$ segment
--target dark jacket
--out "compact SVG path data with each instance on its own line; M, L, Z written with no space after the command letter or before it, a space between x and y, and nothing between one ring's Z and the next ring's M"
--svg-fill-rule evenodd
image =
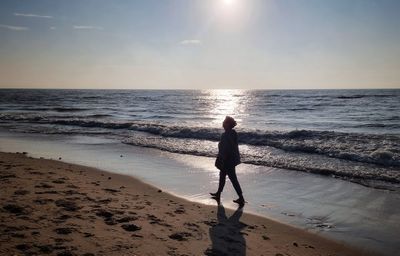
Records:
M225 168L232 168L236 166L241 163L240 159L240 155L238 145L237 132L233 129L231 130L225 131L221 136L220 143L219 141L218 147L219 151L218 153L218 157L223 160Z

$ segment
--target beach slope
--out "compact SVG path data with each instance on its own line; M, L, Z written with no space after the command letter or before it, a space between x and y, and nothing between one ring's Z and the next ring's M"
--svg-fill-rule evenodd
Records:
M241 210L226 209L222 206L210 206L192 202L176 197L131 177L114 174L92 168L51 160L31 158L24 154L0 153L0 255L123 255L286 255L373 255L290 226L261 217L245 213Z

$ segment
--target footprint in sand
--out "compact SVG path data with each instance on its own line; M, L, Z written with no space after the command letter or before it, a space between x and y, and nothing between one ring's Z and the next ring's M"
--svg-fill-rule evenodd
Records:
M44 175L44 173L37 171L31 171L33 172L29 172L29 174L36 175ZM32 168L32 170L33 170L33 169Z
M38 198L37 200L36 198L33 202L40 205L43 205L54 201L55 200L51 199Z
M35 247L39 249L40 253L44 254L48 254L52 253L54 249L52 245L34 245Z
M306 248L311 249L315 249L315 247L311 245L306 244L302 244L302 246L304 246Z
M16 195L25 195L31 193L29 191L25 190L17 190L13 193Z
M58 199L60 200L56 200L55 203L58 207L62 207L64 210L69 211L76 211L82 208L83 207L78 206L74 201L65 200L63 199Z
M183 206L179 206L174 212L174 213L179 214L184 214L186 211L184 207Z
M150 220L149 224L156 224L167 227L171 227L171 225L166 223L165 222L154 215L148 214L147 216L148 220Z
M139 217L130 216L126 216L121 218L120 218L116 220L118 223L124 223L137 220L138 218Z
M58 220L54 222L59 223L65 222L67 219L73 218L69 215L63 214L65 215L62 215L56 218Z
M76 230L73 228L57 228L53 230L55 231L54 232L58 233L56 234L66 235L71 233Z
M8 204L4 206L3 205L3 209L10 213L17 215L24 215L28 214L28 210L27 212L28 207L24 207L14 204Z
M122 227L122 228L127 231L132 232L136 231L141 230L141 227L134 224L124 224L120 226Z
M189 237L192 237L192 234L187 232L176 232L178 233L174 233L169 236L169 238L174 239L172 240L183 241L187 241Z
M35 192L35 194L59 194L59 192L54 190L47 190L49 191Z
M188 227L190 229L196 230L197 231L199 227L200 226L194 223L191 223L187 222L183 224Z
M23 239L27 238L25 234L17 233L10 233L9 235L14 238L19 238Z
M50 188L54 188L54 186L48 184L43 182L39 183L41 184L35 186L35 188L47 188L45 189Z
M4 175L0 176L0 181L4 180L8 180L10 178L17 178L17 176L13 174L6 174L8 175Z
M19 244L15 246L15 248L21 251L26 251L30 249L32 247L28 244Z

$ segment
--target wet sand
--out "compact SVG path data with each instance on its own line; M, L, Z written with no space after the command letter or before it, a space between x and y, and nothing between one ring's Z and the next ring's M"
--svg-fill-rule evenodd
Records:
M30 158L23 154L0 153L0 184L1 188L0 221L0 255L7 255L144 255L308 255L374 255L281 223L246 213L241 210L233 211L220 206L210 206L192 202L176 197L131 177L110 173L96 169L52 160Z

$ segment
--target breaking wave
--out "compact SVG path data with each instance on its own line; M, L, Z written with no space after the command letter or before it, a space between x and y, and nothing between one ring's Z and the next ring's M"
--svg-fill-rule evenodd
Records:
M388 166L400 166L400 136L387 134L370 134L348 133L329 131L299 130L285 131L239 130L239 143L244 145L259 146L267 146L283 150L287 152L294 152L323 155L328 157L359 162ZM14 121L44 124L50 124L68 126L76 126L96 129L97 128L113 130L124 130L143 132L168 138L192 139L199 140L218 141L221 133L221 129L206 127L194 127L174 125L167 125L154 122L137 121L127 122L121 122L105 119L87 118L51 118L38 115L17 115L0 114L0 121Z

